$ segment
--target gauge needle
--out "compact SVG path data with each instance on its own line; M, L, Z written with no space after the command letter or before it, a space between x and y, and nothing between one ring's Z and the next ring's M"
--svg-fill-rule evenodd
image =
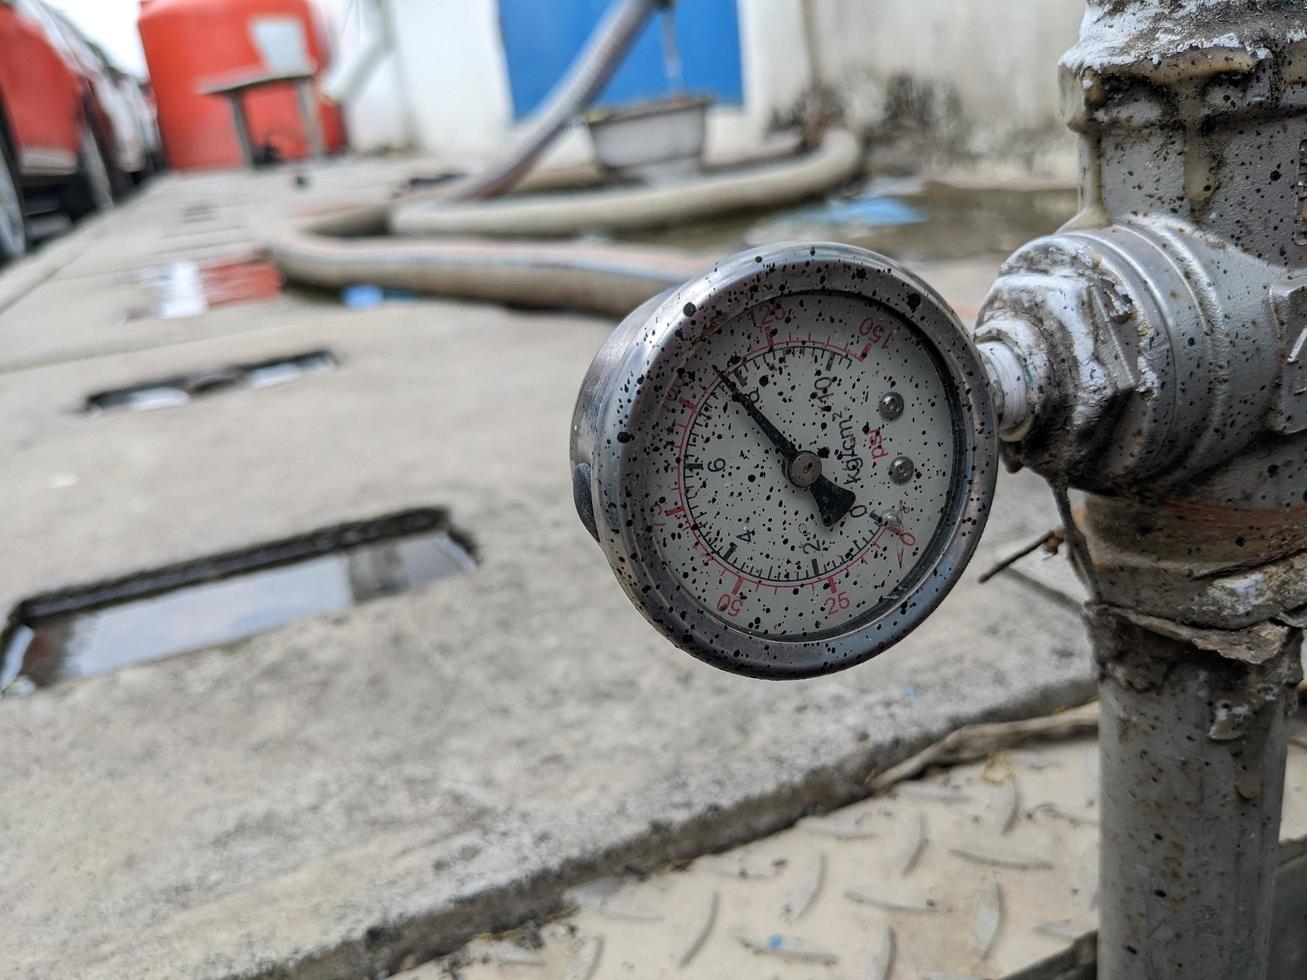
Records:
M733 400L741 405L767 438L781 453L785 463L787 478L797 487L808 490L812 493L824 525L830 527L839 522L857 502L852 492L835 484L821 473L821 460L814 453L799 450L762 412L752 400L744 394L729 376L720 370L714 369L720 380L730 393Z

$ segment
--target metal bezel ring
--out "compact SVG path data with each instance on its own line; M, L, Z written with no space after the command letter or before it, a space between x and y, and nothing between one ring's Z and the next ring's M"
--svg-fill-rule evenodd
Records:
M573 422L572 455L578 507L631 600L663 635L698 659L731 672L766 678L802 678L839 671L876 656L911 632L939 605L969 562L986 521L993 496L998 463L996 423L985 370L966 330L946 302L920 278L891 260L860 248L830 243L776 245L744 252L720 262L713 270L651 300L629 316L603 346L583 384ZM948 388L955 394L954 417L958 457L948 511L918 562L916 577L892 603L834 633L800 639L760 637L722 619L689 594L664 564L652 539L627 512L632 495L623 492L623 481L636 472L639 441L621 434L640 432L644 415L661 411L660 399L647 395L690 355L699 340L718 325L771 298L802 292L845 293L884 307L911 325L933 351Z

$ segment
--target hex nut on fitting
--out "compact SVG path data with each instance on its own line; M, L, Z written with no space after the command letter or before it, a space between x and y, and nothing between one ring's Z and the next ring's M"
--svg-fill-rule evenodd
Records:
M1037 411L1039 394L1043 389L1040 382L1046 362L1041 352L1028 353L1021 347L1032 348L1031 342L1039 337L1027 323L1016 321L1024 329L1018 334L1002 330L1008 322L985 323L985 336L978 339L977 346L991 386L991 395L998 423L998 435L1004 442L1019 442L1033 429ZM1021 334L1027 343L1021 346L1013 342Z

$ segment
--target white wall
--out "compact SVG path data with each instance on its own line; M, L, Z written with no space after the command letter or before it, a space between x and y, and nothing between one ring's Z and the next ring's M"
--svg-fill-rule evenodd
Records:
M388 55L370 75L362 88L344 108L347 133L353 149L363 151L407 146L412 142L401 96L397 59ZM362 46L365 38L361 0L315 0L332 39L333 57L338 59Z
M1013 132L1059 128L1056 62L1074 42L1084 10L1083 0L813 0L826 70L848 98L850 111L861 121L874 121L882 109L886 83L897 74L947 87L957 96L966 119L972 123L981 149L999 150Z
M346 106L346 120L353 148L364 151L386 147L412 146L453 157L483 156L503 145L511 127L511 107L506 67L499 37L496 0L386 0L397 28L395 49L379 66L357 97ZM357 48L363 39L361 0L317 0L335 29L338 55Z
M755 144L776 112L793 108L808 85L809 69L803 38L802 4L813 3L824 75L843 97L856 125L875 124L883 111L886 85L898 74L954 92L969 124L975 150L1003 152L1015 133L1058 130L1055 61L1075 38L1084 0L739 0L745 110L714 112L709 141L719 150ZM503 146L512 128L511 100L497 21L498 0L391 0L399 27L399 54L387 58L346 113L353 145L360 150L409 144L451 156L484 156ZM138 0L54 0L129 68L143 70L135 26ZM338 53L358 44L361 0L314 0L333 28ZM585 139L572 135L556 150L559 157L572 158L586 153Z
M506 65L498 28L498 3L494 0L391 0L399 29L399 56L406 85L414 96L409 102L417 129L418 142L424 149L458 155L490 153L503 144L512 126L512 112Z
M874 125L884 111L886 86L898 75L954 94L980 151L1003 152L1014 133L1058 132L1056 60L1074 42L1084 0L739 0L745 109L717 110L710 121L710 145L719 150L736 150L757 143L775 115L793 109L808 86L809 68L803 37L803 3L812 2L824 77L843 97L855 125ZM497 20L498 0L390 0L399 26L399 51L385 63L346 114L356 149L413 143L426 150L454 157L484 156L504 147L513 125L507 74ZM341 51L358 42L358 14L349 0L319 0L337 26ZM553 159L573 159L586 153L585 140L571 133L554 152Z
M766 133L773 113L793 105L807 88L810 73L803 38L802 0L739 0L738 8L745 107L738 137L744 140L756 140Z

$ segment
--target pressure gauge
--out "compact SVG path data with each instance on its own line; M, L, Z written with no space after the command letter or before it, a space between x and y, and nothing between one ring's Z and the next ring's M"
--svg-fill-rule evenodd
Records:
M990 508L998 466L995 421L985 370L963 327L945 302L913 274L876 253L837 244L787 244L746 252L719 263L711 272L657 296L629 316L605 343L583 383L573 421L571 451L577 508L634 605L673 643L708 663L736 673L773 678L804 677L841 670L879 654L919 625L955 584L975 548Z

